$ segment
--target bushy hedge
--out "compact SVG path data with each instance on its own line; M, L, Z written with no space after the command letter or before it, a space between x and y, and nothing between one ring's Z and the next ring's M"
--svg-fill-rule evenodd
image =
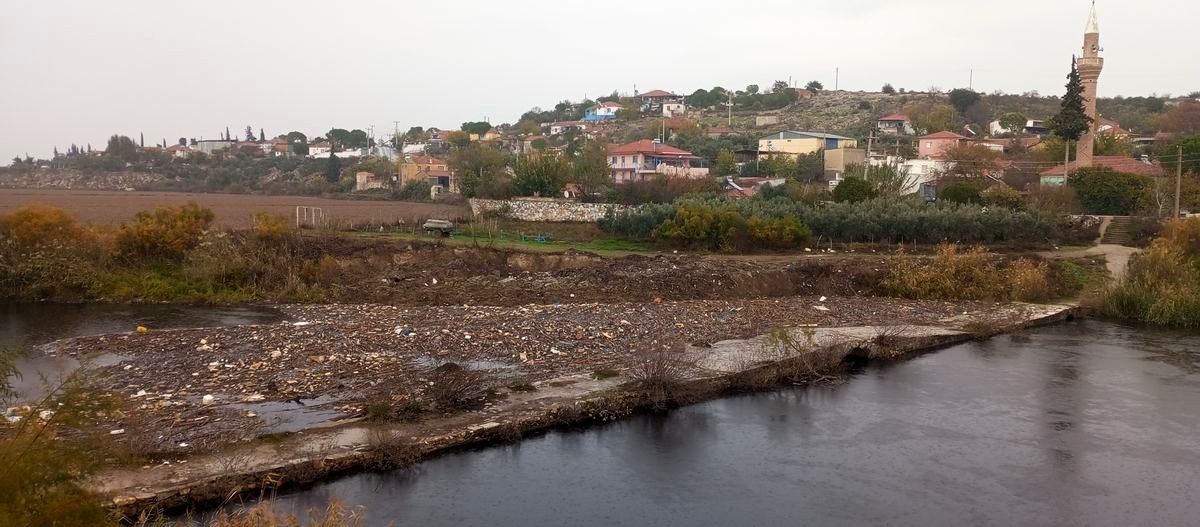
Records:
M675 217L677 210L686 204L701 203L711 207L730 207L744 218L766 220L791 218L808 227L814 235L843 242L939 243L943 242L986 243L1021 241L1040 242L1057 237L1057 224L1052 218L1028 212L966 204L944 203L929 204L914 200L897 200L877 199L856 203L831 203L815 206L799 203L783 198L768 200L682 200L670 205L648 205L618 213L612 212L599 223L600 228L613 234L640 239L655 238L655 230L665 222Z

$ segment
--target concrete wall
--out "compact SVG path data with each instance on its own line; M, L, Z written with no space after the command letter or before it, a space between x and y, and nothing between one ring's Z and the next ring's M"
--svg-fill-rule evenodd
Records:
M509 200L496 200L471 198L469 202L473 215L477 216L490 212L499 212L507 206L507 216L511 218L526 221L555 222L595 222L604 216L608 208L615 207L618 212L626 207L618 205L582 203L572 200L545 198L517 198Z

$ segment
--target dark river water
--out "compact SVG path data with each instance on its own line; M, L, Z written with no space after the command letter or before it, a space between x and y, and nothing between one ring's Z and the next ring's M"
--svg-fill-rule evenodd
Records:
M283 319L282 313L268 307L218 307L148 304L104 304L0 303L0 346L34 346L69 337L133 332L140 324L152 330L193 327L212 327L276 322ZM8 380L16 392L16 401L27 401L41 396L47 383L74 369L78 364L74 359L49 357L35 352L17 360L16 364L19 375ZM98 356L92 364L104 365L110 358Z
M1200 336L1131 328L1086 320L949 348L895 365L872 367L841 385L726 398L661 415L643 416L579 431L554 432L515 444L446 455L405 471L351 476L280 498L280 509L301 512L333 499L366 507L370 525L474 526L664 525L668 526L783 525L1200 525Z

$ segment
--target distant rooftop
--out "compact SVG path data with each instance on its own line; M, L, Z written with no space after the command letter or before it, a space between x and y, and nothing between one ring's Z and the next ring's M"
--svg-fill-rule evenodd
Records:
M814 138L823 139L854 140L851 138L833 134L818 132L796 131L783 131L761 139L778 139L782 140L789 139Z

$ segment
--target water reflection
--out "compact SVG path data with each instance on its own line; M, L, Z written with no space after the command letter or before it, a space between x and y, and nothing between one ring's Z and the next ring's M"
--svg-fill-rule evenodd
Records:
M335 496L349 503L367 505L372 525L783 525L1191 525L1200 511L1200 414L1200 376L1159 360L1166 349L1186 362L1196 362L1200 339L1195 335L1147 331L1088 321L1029 331L1023 335L958 346L887 368L871 367L845 384L728 398L661 415L643 416L582 431L557 432L511 445L454 454L423 463L420 472L353 476L284 498L284 505L301 510Z

